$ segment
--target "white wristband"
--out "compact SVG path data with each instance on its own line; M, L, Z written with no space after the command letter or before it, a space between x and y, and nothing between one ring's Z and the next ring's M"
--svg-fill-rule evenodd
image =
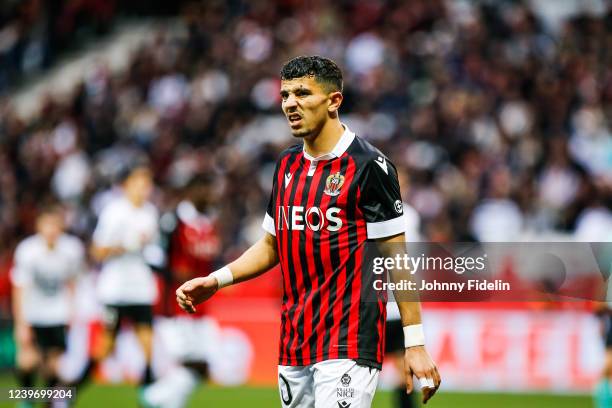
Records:
M425 345L425 338L422 324L415 324L403 327L404 335L404 343L406 348L417 346L421 346Z
M233 276L231 270L226 266L210 274L210 276L211 276L215 277L218 283L218 288L220 289L233 283Z

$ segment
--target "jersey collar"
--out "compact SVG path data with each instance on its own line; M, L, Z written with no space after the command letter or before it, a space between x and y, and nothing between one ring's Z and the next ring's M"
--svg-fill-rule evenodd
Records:
M305 150L305 146L303 149L303 154L306 159L310 161L315 161L328 160L336 158L341 157L351 144L355 138L355 134L344 124L341 124L345 129L341 137L331 152L325 154L317 157L310 156Z

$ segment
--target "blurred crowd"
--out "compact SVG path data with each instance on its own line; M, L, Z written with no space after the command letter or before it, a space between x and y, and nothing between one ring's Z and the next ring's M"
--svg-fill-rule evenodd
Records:
M71 52L76 52L96 38L100 38L109 33L118 20L139 16L160 16L175 15L183 0L168 2L161 0L132 0L128 2L119 2L115 0L2 0L0 4L0 94L5 94L17 88L54 65L62 55Z
M93 36L107 33L117 12L116 0L74 0L70 1L58 0L5 0L0 6L0 95L12 89L22 81L27 80L28 75L39 73L50 67L61 53L74 46L80 36L88 39Z
M299 54L320 54L336 60L344 70L345 88L341 119L357 134L371 141L391 158L403 175L403 195L419 215L421 233L426 239L440 241L466 240L513 241L530 234L566 233L587 241L610 240L612 217L612 3L599 15L576 14L553 31L522 1L470 2L445 0L377 1L233 1L188 2L181 7L181 28L152 33L150 42L134 53L126 72L114 73L101 62L74 91L68 103L47 97L39 114L26 122L17 116L9 98L0 103L0 264L7 264L16 242L31 232L37 206L53 197L68 206L70 230L88 240L99 211L126 165L146 156L152 164L157 185L154 200L162 212L175 206L180 192L194 176L204 173L217 179L215 197L222 230L224 257L229 258L261 235L260 225L270 191L275 160L280 151L294 142L279 108L279 69L285 61ZM0 36L0 56L4 51L6 25Z

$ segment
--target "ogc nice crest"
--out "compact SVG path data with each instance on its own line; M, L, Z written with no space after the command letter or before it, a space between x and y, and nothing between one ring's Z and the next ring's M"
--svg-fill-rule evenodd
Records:
M344 183L345 177L338 172L327 177L326 181L326 185L324 193L330 196L336 196L340 194L340 190Z

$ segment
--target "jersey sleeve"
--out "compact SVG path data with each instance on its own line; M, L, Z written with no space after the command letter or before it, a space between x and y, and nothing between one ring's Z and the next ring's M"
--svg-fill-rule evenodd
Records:
M10 272L10 279L12 284L18 287L22 287L27 285L31 282L33 274L32 271L32 266L30 260L32 255L28 253L27 246L25 243L21 243L15 250L13 266Z
M278 162L274 172L273 182L273 186L270 195L265 215L262 224L262 228L267 232L276 237L275 223L274 218L274 214L276 206L277 187L278 171Z
M92 240L95 245L101 247L106 247L121 246L121 233L120 216L113 211L113 205L109 203L101 212L95 229L93 233Z
M159 218L160 219L159 211L151 203L149 207L150 209L150 218L151 238L150 236L149 244L159 245L161 237Z
M403 205L400 193L397 171L393 164L383 156L378 156L367 163L360 185L361 192L359 206L364 216L366 222L368 239L375 239L393 236L405 232L406 224L403 214Z

